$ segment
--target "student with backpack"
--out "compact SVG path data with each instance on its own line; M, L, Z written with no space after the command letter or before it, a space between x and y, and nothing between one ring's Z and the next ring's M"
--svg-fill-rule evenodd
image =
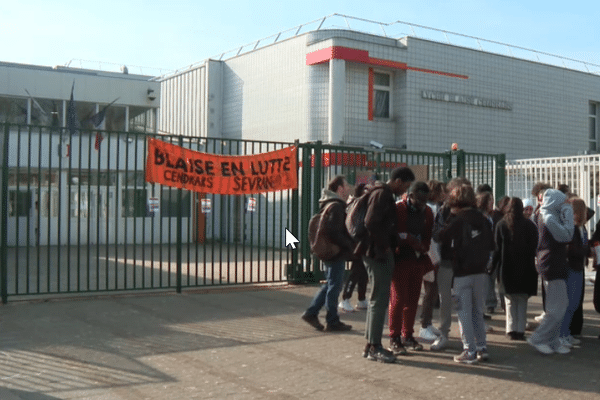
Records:
M342 293L342 300L339 304L338 307L347 312L351 312L355 310L349 302L355 287L357 287L358 300L356 306L356 310L364 310L368 308L368 303L366 299L366 294L368 279L368 275L361 257L357 257L352 260L351 263L350 273L344 285ZM349 203L356 201L359 197L363 195L366 189L366 183L360 183L356 187Z
M346 201L352 189L344 176L338 175L329 182L327 189L323 189L322 196L320 200L320 210L318 219L313 218L309 227L309 240L311 247L318 257L323 257L327 253L327 259L321 259L326 269L326 282L316 294L306 312L302 315L302 319L317 330L334 331L349 331L352 327L340 321L337 309L337 300L342 287L346 260L351 259L355 243L348 233L345 226L346 210ZM326 327L321 324L318 317L319 312L324 305L326 309ZM338 248L336 252L329 254L327 248Z
M362 356L370 360L389 363L394 362L396 358L393 353L382 346L383 329L389 301L390 287L394 264L394 253L398 240L398 236L396 228L396 212L394 195L401 196L415 179L414 173L407 167L399 167L392 170L387 183L377 182L362 196L369 196L363 222L366 232L364 236L359 239L354 253L362 256L371 284L371 291L369 299L369 306L367 311L365 336L368 340Z
M474 191L471 185L462 185L453 189L450 193L448 201L451 211L451 215L448 220L440 235L442 242L450 245L453 253L453 261L452 266L454 275L452 293L453 300L457 312L463 345L463 351L460 355L453 357L455 362L471 364L488 359L485 325L483 315L485 300L487 277L486 270L494 245L491 222L476 208L476 200Z

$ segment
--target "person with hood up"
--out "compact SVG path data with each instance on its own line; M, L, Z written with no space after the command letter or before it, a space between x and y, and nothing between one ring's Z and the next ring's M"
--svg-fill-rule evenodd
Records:
M346 260L351 259L354 246L354 242L347 231L345 225L346 211L346 200L353 189L344 176L338 175L329 182L327 189L323 189L321 198L319 202L321 210L332 202L330 210L324 218L328 218L325 225L328 229L327 236L332 243L337 244L340 248L339 254L330 260L322 260L325 267L327 281L316 294L306 312L302 315L302 319L317 330L334 331L349 331L352 327L340 321L337 306L338 297L342 287ZM318 313L324 305L327 311L325 328L319 321Z
M540 324L528 340L529 344L543 354L551 354L555 352L562 354L569 353L570 349L562 344L559 339L560 328L568 305L568 297L566 283L568 267L567 244L572 240L574 232L574 220L572 206L566 202L567 196L559 190L549 189L544 192L539 215L537 219L538 231L537 263L536 268L542 279L542 284L546 292L545 312Z

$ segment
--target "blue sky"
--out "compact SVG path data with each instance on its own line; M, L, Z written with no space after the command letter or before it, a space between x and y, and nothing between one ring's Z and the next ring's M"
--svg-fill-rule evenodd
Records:
M159 67L168 70L179 69L243 45L334 13L388 23L402 21L491 40L594 63L600 65L600 5L591 1L499 1L477 0L441 1L363 1L313 1L222 0L218 1L170 0L106 0L102 2L82 0L23 0L17 1L3 1L0 5L0 61L51 66L64 65L71 59L87 61L74 61L71 66L115 70L121 65L127 65L131 73L160 74ZM412 33L408 28L398 32Z

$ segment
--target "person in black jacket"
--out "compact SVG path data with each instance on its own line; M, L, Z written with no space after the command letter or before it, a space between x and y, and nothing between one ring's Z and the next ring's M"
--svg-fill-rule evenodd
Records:
M439 328L440 334L434 341L430 347L431 351L439 351L443 350L448 346L449 340L449 335L452 322L452 308L451 291L453 279L453 275L452 264L453 254L450 243L443 243L440 237L440 235L447 222L452 218L451 210L447 196L444 204L437 210L434 221L433 232L433 240L439 244L440 259L439 266L437 273L438 290L440 301L439 316L440 324ZM453 189L462 185L472 185L469 181L461 176L453 179L447 184L447 192L451 192Z
M302 316L303 320L318 330L335 331L346 331L351 329L351 325L347 325L340 321L337 309L337 300L342 287L345 268L345 262L351 258L354 247L354 242L347 231L345 224L346 211L346 200L353 189L344 176L338 175L329 182L327 189L323 189L322 196L319 201L321 209L333 202L331 209L327 214L327 220L325 225L328 229L327 236L331 242L338 245L341 249L339 254L331 260L322 260L326 270L327 281L316 294L307 310ZM318 313L324 305L327 311L326 319L327 327L322 326L318 318Z
M382 337L384 324L389 301L391 281L394 267L394 251L399 241L396 224L397 219L394 195L399 196L405 193L410 185L415 179L414 173L407 167L399 167L392 170L387 183L377 182L369 190L369 198L364 223L367 230L367 236L358 243L355 252L363 256L363 261L371 283L371 290L366 318L365 335L367 343L362 356L370 360L390 363L396 360L394 354L382 346Z
M452 291L453 300L455 301L463 345L463 351L460 355L453 357L455 362L471 364L488 359L485 325L483 315L487 277L486 270L494 244L491 222L476 208L476 202L474 190L471 185L461 185L451 191L448 200L453 213L439 235L443 244L449 244L453 253L453 261L452 265L454 277Z
M523 215L523 204L520 198L512 197L508 204L508 210L504 216L498 223L495 230L495 250L492 264L497 274L500 291L504 293L506 308L506 334L512 340L525 340L525 332L527 320L527 306L528 298L537 294L538 275L535 266L535 261L538 238L537 228L534 223Z

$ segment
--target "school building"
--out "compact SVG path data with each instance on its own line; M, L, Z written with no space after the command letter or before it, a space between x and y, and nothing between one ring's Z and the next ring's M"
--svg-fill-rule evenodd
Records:
M369 147L371 143L392 149L433 152L449 151L452 142L469 152L505 153L507 160L526 158L587 154L599 150L600 66L472 38L475 47L434 40L411 34L392 35L394 24L380 24L379 35L351 29L352 24L365 21L346 16L347 28L327 27L327 16L318 24L302 26L286 36L285 32L240 48L237 52L207 60L173 74L161 77L160 131L185 135L263 140L276 138L283 141L322 141L326 143ZM484 50L497 47L506 54Z

